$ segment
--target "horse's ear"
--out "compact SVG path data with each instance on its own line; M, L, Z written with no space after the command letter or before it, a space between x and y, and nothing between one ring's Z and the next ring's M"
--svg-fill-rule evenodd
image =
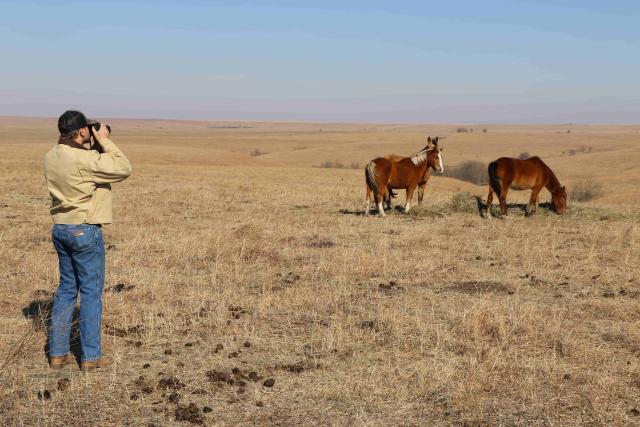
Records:
M427 141L429 143L431 143L431 138L429 135Z
M436 145L439 139L437 136L435 137L433 142L434 142Z

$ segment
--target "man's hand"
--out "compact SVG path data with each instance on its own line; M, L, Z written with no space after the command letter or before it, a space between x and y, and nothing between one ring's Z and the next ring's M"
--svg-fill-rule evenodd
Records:
M107 124L103 123L102 122L100 128L97 132L94 127L91 127L91 130L94 136L99 142L103 140L108 138L110 133L108 129Z

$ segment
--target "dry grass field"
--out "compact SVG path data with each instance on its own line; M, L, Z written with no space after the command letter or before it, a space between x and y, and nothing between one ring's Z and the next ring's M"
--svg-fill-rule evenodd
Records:
M0 417L6 425L120 426L197 424L222 425L640 425L640 208L640 127L538 126L473 126L474 132L457 133L457 125L409 125L183 122L112 119L113 139L133 161L132 178L114 186L116 223L105 228L107 247L103 342L114 368L84 375L75 366L59 371L48 370L45 355L46 313L58 281L57 260L50 238L49 200L42 173L43 155L57 140L55 119L0 118ZM569 190L591 180L601 185L599 196L582 204L569 200L570 213L560 217L541 207L533 218L524 218L518 204L528 200L528 192L511 192L508 219L481 219L474 196L486 198L487 188L446 176L447 169L471 160L482 162L525 152L543 157ZM367 160L388 153L410 154L422 147L427 135L443 137L445 176L432 176L423 205L410 215L394 211L384 219L362 216L365 192L363 167ZM346 168L318 168L323 162L341 162ZM540 201L551 200L545 189Z

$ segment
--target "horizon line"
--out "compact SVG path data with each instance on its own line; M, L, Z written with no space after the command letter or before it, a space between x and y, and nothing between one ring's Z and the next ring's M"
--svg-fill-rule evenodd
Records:
M534 122L529 123L507 122L416 122L413 121L403 122L359 121L296 120L286 120L282 119L274 120L242 119L212 119L190 118L135 117L101 116L101 118L107 119L129 121L141 120L156 121L195 122L222 122L245 123L270 123L293 124L335 124L346 125L350 124L355 125L402 125L406 126L417 125L464 126L590 126L594 127L605 126L628 127L640 126L640 122L631 124L601 123L574 123L570 122L564 123ZM6 115L0 114L0 119L46 119L57 120L58 117L52 116L30 115Z

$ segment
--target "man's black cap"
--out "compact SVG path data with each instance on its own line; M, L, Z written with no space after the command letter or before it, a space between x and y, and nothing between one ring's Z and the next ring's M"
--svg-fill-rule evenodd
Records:
M71 134L71 133L96 122L88 120L82 112L72 110L68 110L63 113L59 118L58 123L58 128L61 136L65 136Z

